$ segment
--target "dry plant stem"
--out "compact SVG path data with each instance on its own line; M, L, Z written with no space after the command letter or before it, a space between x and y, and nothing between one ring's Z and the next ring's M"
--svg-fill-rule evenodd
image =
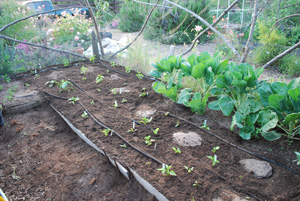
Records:
M98 24L97 24L95 16L93 10L92 10L88 1L89 0L85 0L86 4L88 7L89 11L91 15L91 17L93 21L95 28L99 44L100 45L101 55L102 59L104 56L104 52L101 40L101 36L98 28Z
M75 7L64 7L66 8L62 8L48 11L42 12L28 16L25 17L14 21L8 24L0 29L0 33L7 29L9 27L17 23L25 20L32 17L38 16L44 14L46 14L52 12L63 10L67 9L71 9ZM78 7L75 8L89 8L91 7L82 6L80 6Z
M185 51L185 52L180 55L183 56L190 52L194 47L198 39L211 28L208 27L200 33L198 35L194 40L192 44L189 49ZM239 2L239 0L234 1L221 15L220 15L213 24L210 25L214 27L223 17L235 4Z
M143 2L138 1L136 0L131 0L137 3L140 3L141 4L153 6L167 8L172 9L173 7L166 6L162 5L154 4Z
M286 16L276 21L274 25L272 27L270 31L269 36L270 38L270 35L275 27L279 22L284 20L288 18L299 16L300 18L300 14L295 14L287 16Z
M0 34L0 38L2 38L16 42L25 44L33 46L42 48L54 51L68 54L79 57L86 59L88 59L88 58L78 54L75 54L75 53L62 50L60 50L53 48L49 47L36 44L28 42L17 40Z
M288 49L271 60L261 67L265 68L264 69L266 68L275 62L279 59L285 56L293 51L297 48L300 47L300 42L298 42L298 43Z
M146 19L142 27L142 28L138 34L131 43L130 43L126 46L115 53L108 59L111 59L112 58L119 53L125 50L133 44L142 33L144 30L149 20L152 13L156 7L157 6L154 6L151 10ZM160 0L158 0L155 5L159 3Z
M179 5L168 0L164 0L164 1L177 7L191 14L207 26L219 36L232 50L235 53L239 60L241 59L241 56L240 55L230 42L217 30L212 26L205 20L195 13Z
M251 42L253 38L254 30L257 17L258 13L258 0L255 0L254 11L253 15L252 22L249 35L246 45L244 48L243 55L242 53L242 58L240 59L240 63L244 63L248 55L249 51L249 45Z

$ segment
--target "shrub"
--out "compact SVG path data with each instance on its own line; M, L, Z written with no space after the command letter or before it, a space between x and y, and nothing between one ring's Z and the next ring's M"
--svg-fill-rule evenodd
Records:
M176 44L191 43L194 37L193 31L197 24L203 27L201 28L207 28L199 20L193 17L188 13L176 7L175 6L172 10L163 8L156 8L151 17L148 23L148 27L144 34L146 39L157 40L163 43L168 44ZM209 1L207 0L200 1L196 0L192 0L188 1L180 1L179 4L184 7L196 13L206 20L211 23L212 19L208 16L209 8ZM203 41L208 39L204 37L199 40Z
M120 19L119 25L119 29L124 32L132 32L139 31L141 28L144 22L146 16L148 12L147 11L147 6L136 3L136 2L125 0L125 2L123 3L118 16ZM147 0L142 0L145 2L150 2Z

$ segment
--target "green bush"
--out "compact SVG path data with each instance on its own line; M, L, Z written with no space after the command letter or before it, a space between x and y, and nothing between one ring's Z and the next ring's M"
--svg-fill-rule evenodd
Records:
M19 63L23 61L19 61L19 60L16 54L15 48L14 44L12 47L8 47L8 45L4 43L4 41L2 38L0 41L0 75L10 74L14 72L14 67Z
M0 3L0 27L3 27L11 22L24 17L28 15L32 14L30 10L20 5L15 1L9 0L5 0L1 2ZM28 41L38 34L38 29L33 25L33 21L26 20L18 23L8 28L3 32L1 32L1 34L17 39L21 40L25 39ZM7 42L9 41L4 41Z
M172 10L163 8L156 8L151 17L148 23L148 27L144 34L146 39L155 40L159 41L166 44L187 44L192 42L195 36L194 30L197 25L201 25L203 29L207 28L201 22L190 14L176 7L175 6ZM208 16L209 8L209 1L207 0L200 1L196 0L191 0L189 1L181 1L177 3L182 6L196 13L206 20L210 23L212 22L212 18ZM208 38L203 37L199 40L202 42Z
M119 29L124 32L132 32L139 31L144 23L144 21L147 15L148 11L148 6L139 4L135 2L126 0L122 5L120 12L118 15L118 16L120 19L119 25ZM148 0L144 0L143 2L149 2Z

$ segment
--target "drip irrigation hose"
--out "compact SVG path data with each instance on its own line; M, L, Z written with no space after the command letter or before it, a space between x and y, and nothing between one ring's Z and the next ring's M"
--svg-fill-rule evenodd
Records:
M152 131L153 129L137 121L133 119L131 119L131 121L146 128Z
M70 79L67 80L71 82L75 85L75 86L79 88L82 92L85 92L85 90L81 87L74 81Z
M122 140L128 145L138 152L147 157L160 164L161 165L165 164L163 163L157 159L153 157L139 149L129 142L119 134L116 132L112 130L112 131L116 136ZM83 104L79 102L79 103L81 106L96 123L101 126L107 129L108 129L108 127L100 122L87 110Z
M69 100L66 98L65 98L53 95L47 92L42 92L49 96L53 97L57 99L65 100Z
M167 114L170 116L179 119L188 123L198 128L208 134L213 136L218 139L232 146L233 147L242 151L249 154L261 159L269 162L274 164L291 172L299 176L300 176L300 173L299 173L296 171L283 165L272 160L254 153L238 146L217 135L207 130L201 128L201 127L194 123L181 117L174 115L170 113ZM157 111L161 113L167 113L164 111Z

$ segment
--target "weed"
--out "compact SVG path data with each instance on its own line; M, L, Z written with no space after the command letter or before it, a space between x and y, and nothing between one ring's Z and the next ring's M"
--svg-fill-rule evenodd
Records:
M102 75L98 75L96 78L96 83L99 83L103 81L104 76Z
M212 148L214 149L210 150L214 153L221 148L218 146L215 147Z
M203 126L200 127L207 130L210 130L210 126L209 128L208 125L205 123L207 122L206 120L203 122Z
M212 160L212 166L214 166L218 163L220 163L217 159L217 155L213 155L215 156L207 156L208 158Z
M75 97L77 98L73 97L68 99L70 102L68 103L71 103L75 105L76 102L80 100L79 97Z
M100 132L102 132L106 135L104 136L108 136L109 133L111 133L111 136L113 131L112 130L108 128L109 129L105 129Z
M4 82L9 83L11 81L10 77L6 74L3 76L2 77L4 80Z
M125 71L126 73L130 73L132 69L131 68L127 66L126 68L125 66Z
M156 130L152 130L155 135L157 135L159 130L159 128L154 129Z
M69 60L67 59L63 59L63 62L64 66L69 66Z
M173 151L174 149L175 154L181 154L181 151L179 147L178 148L172 147Z
M14 86L10 88L7 90L7 95L6 95L4 100L3 102L4 104L7 100L12 101L16 92L18 91L18 87L16 86Z
M193 171L194 167L189 168L188 166L184 166L184 168L189 172L187 173L191 173Z
M142 73L138 72L137 73L136 75L138 78L139 79L141 80L144 76Z
M80 70L81 72L81 74L85 75L85 73L89 70L84 66L82 66Z
M123 98L122 101L122 103L127 103L127 99Z
M89 118L88 117L88 115L86 111L84 111L84 112L81 116L85 119Z
M151 122L152 121L152 117L149 119L148 119L145 117L143 117L140 122L141 123L145 124L146 126L146 124Z
M169 166L165 164L164 165L163 163L162 168L156 169L162 172L165 176L171 176L169 175L173 176L177 176L175 172L172 170L171 169L172 166L171 165Z
M117 66L118 65L114 62L112 62L109 64L113 67Z
M146 143L147 145L148 146L152 145L152 142L156 141L150 138L152 137L150 135L146 137L144 137L145 141L145 145Z
M94 55L90 57L90 62L96 63L95 62L95 58L96 60L95 55Z
M127 147L127 145L126 144L122 144L119 146L126 149Z
M177 124L175 125L176 129L180 124L179 120L177 120Z

